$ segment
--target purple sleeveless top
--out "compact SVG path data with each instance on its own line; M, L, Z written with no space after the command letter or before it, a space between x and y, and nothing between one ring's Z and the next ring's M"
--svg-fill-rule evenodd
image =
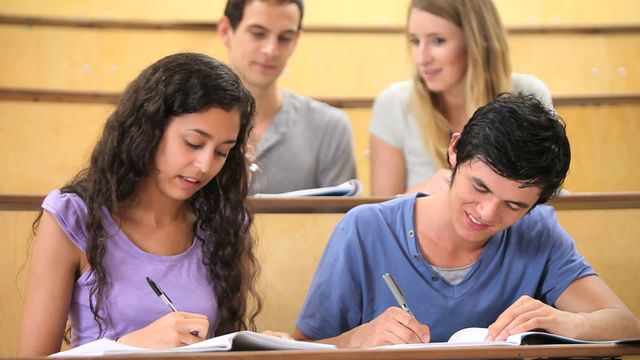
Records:
M110 296L103 304L101 313L107 321L103 337L113 339L144 327L171 311L165 303L155 294L146 281L147 276L154 280L169 297L178 310L207 315L210 325L208 337L213 335L218 322L217 303L203 260L201 241L195 238L191 247L181 254L170 256L155 255L143 251L133 244L120 229L107 210L103 207L102 214L103 223L108 239L103 263L110 280ZM45 199L42 208L54 215L62 229L74 245L85 253L87 245L86 223L87 209L82 199L76 195L53 190ZM89 306L89 290L94 278L93 272L89 269L81 274L74 286L70 307L69 318L71 325L72 347L77 346L97 339L99 335L98 325L94 319ZM108 307L109 317L105 315Z

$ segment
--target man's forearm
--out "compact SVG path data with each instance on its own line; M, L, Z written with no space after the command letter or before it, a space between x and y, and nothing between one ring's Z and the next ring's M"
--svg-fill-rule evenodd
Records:
M587 340L611 340L631 338L640 338L640 320L629 310L625 308L612 307L594 311L590 313L580 313L583 323L577 327L578 333L576 338Z

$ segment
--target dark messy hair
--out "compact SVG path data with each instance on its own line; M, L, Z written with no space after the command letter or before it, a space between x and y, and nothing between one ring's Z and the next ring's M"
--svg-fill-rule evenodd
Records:
M107 120L102 135L91 154L90 165L60 190L64 193L75 193L83 199L88 211L86 223L87 241L86 255L96 280L90 289L90 308L102 334L109 315L101 311L108 296L109 273L103 263L107 241L112 234L106 234L102 219L102 207L117 213L118 205L135 198L139 185L151 174L158 146L170 121L177 116L205 111L212 108L220 108L226 111L237 111L241 120L236 144L230 151L224 165L216 176L187 201L197 218L193 230L203 247L203 262L212 284L212 296L217 296L219 319L216 335L250 328L255 329L255 318L262 305L254 287L258 266L253 252L254 240L250 233L252 218L246 203L249 184L244 152L255 113L255 102L237 75L224 64L206 55L193 53L181 53L164 57L147 68L125 89L115 110ZM250 295L255 299L253 311L248 315L247 299Z
M302 21L304 13L304 7L303 0L228 0L224 12L224 16L228 18L230 23L233 30L236 30L243 18L245 8L250 2L255 1L261 1L279 4L295 4L298 8L300 13L300 17L298 25L298 30L302 30Z
M461 164L474 159L478 159L484 162L498 174L506 178L520 182L523 187L534 186L540 188L540 195L536 204L544 203L559 192L570 166L571 153L569 141L566 134L564 122L554 111L547 108L533 95L520 95L502 94L491 102L477 109L465 126L456 145L456 164L453 170L453 178Z

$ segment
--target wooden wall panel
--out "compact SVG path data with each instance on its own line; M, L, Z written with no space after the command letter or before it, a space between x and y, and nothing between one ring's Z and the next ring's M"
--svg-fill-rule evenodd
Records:
M62 186L87 164L91 151L100 135L105 121L113 109L113 105L92 104L0 101L0 167L0 173L9 175L0 178L0 194L45 194L55 188ZM369 168L368 155L369 141L367 128L370 116L369 109L349 109L347 112L352 124L358 178L363 180L364 187L363 195L369 195Z
M96 29L0 25L0 49L7 49L8 53L20 54L21 62L9 57L0 58L0 86L15 88L37 88L79 91L101 91L120 92L144 68L163 56L182 51L193 51L205 53L226 61L226 51L215 32L176 30L152 31L146 30ZM405 45L400 34L342 34L310 33L303 36L280 81L281 86L309 96L358 96L374 96L392 82L410 77L409 64L405 62Z
M615 191L640 191L640 143L638 139L640 132L640 104L610 106L572 106L557 108L558 112L565 120L572 149L572 164L565 185L567 189L574 192Z
M79 91L104 91L119 92L144 68L161 57L180 51L204 52L226 61L226 51L214 31L174 30L102 29L37 26L0 25L0 49L14 55L0 58L0 87L57 89ZM553 94L586 94L640 92L640 33L608 33L604 34L572 33L539 33L535 34L514 34L509 37L514 71L534 74L547 83ZM412 67L403 34L347 33L307 33L301 37L297 50L280 80L280 85L301 94L316 97L373 97L392 82L410 78Z
M6 25L0 25L0 61L0 87L119 92L145 67L162 56L179 51L198 51L224 59L226 52L214 31L115 29ZM108 105L0 101L0 174L0 193L43 194L63 184L83 166L112 106ZM514 70L534 74L545 81L555 95L640 92L640 34L633 32L611 32L589 33L549 32L545 33L511 33L509 39ZM317 97L373 97L391 82L409 78L411 70L403 33L343 33L310 31L303 34L299 46L281 80L282 86L305 95ZM290 331L322 250L340 214L263 214L256 217L255 230L260 239L259 256L264 268L259 287L264 292L265 308L258 320L261 329ZM566 122L575 157L565 186L572 191L640 191L640 148L636 139L640 133L640 104L611 104L604 106L565 106L557 109ZM640 210L560 211L557 217L577 242L577 247L636 314L640 316L640 257L633 247L640 234L637 220ZM213 24L222 14L224 0L108 0L0 0L0 16L20 16L59 19ZM494 0L506 25L514 28L545 25L568 26L637 26L640 22L640 1L633 0ZM0 216L0 286L8 290L0 304L0 356L15 356L25 272L19 272L26 259L30 226L36 213L1 211ZM305 25L316 30L322 26L404 28L408 0L306 0ZM358 174L369 190L368 130L369 109L347 109L353 125Z
M352 128L354 153L356 164L356 172L357 178L363 183L363 188L361 196L370 196L370 157L369 153L370 145L370 139L368 129L369 122L371 117L371 113L370 109L347 109L347 113L351 123Z
M407 48L402 34L347 34L325 33L307 33L300 38L298 46L288 65L288 70L281 79L280 85L306 95L316 97L373 97L393 82L411 78L411 68L407 58Z
M637 24L639 19L637 14L640 13L640 3L633 0L616 0L612 1L602 0L527 0L523 1L501 0L494 0L505 26L544 25L594 25L617 24Z
M44 194L65 184L87 163L92 149L112 108L110 105L12 102L0 102L0 173L4 175L0 181L0 194Z
M572 146L572 164L564 187L573 192L640 191L640 170L636 164L640 164L640 142L636 141L640 133L640 104L619 104L615 105L563 106L556 109L566 122L568 135ZM358 176L364 184L370 185L370 159L368 155L369 145L368 122L371 113L369 109L349 109L348 114L351 119L355 138L355 151L358 163Z
M263 297L264 309L257 319L257 325L260 330L270 329L275 331L292 332L295 325L295 321L325 246L336 224L344 214L261 214L256 217L254 228L259 240L259 252L258 257L262 266L262 274L258 285ZM296 224L295 228L292 232L292 224Z
M84 166L108 116L113 109L112 105L14 102L0 101L0 173L9 174L0 179L0 193L10 194L45 194L52 189L62 185ZM640 191L640 171L637 166L640 162L640 144L637 140L640 129L640 104L618 104L616 105L563 106L556 109L566 122L573 153L572 165L565 186L573 192L626 191ZM369 140L368 125L372 111L366 108L346 109L352 125L357 174L364 185L364 196L369 195L370 175Z
M615 33L599 34L569 33L547 33L543 34L520 34L509 37L512 63L514 71L534 74L545 82L554 95L638 92L640 87L640 33Z
M13 0L0 0L0 13L8 15L41 18L55 18L81 20L89 19L135 21L156 21L207 22L216 21L222 14L226 1L220 0L138 0L134 1L120 0L24 0L17 1Z
M116 0L103 1L71 0L0 0L0 12L8 15L81 19L108 19L159 21L208 22L217 20L222 14L226 0L138 0L134 1ZM607 24L622 24L637 23L640 10L640 3L634 0L494 0L503 21L508 26L538 25ZM305 0L305 25L310 26L378 26L382 25L401 27L405 25L408 0Z
M77 28L39 26L35 27L22 26L0 25L0 47L3 53L14 55L0 57L0 86L5 87L59 89L78 91L102 91L121 92L129 82L135 78L142 69L164 56L181 51L193 51L211 54L217 37L215 33L174 30L165 31Z
M31 225L36 216L36 212L16 212L0 211L0 258L0 285L3 289L0 304L0 346L0 357L15 356L17 351L25 290L27 257L30 244L31 232Z
M566 210L557 212L559 222L575 240L578 251L589 261L592 266L604 280L618 295L633 312L636 316L640 318L640 252L636 250L635 244L640 240L640 227L636 219L640 214L640 209L614 210Z
M637 24L640 19L640 3L634 0L615 0L611 1L605 0L529 0L522 2L516 2L509 0L494 0L507 26L525 23L525 15L527 23L537 23L555 25L562 25L573 24L578 25L591 24L595 25L616 24Z

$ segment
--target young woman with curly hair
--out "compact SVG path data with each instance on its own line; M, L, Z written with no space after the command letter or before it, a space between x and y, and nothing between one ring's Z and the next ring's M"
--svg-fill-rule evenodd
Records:
M209 337L245 329L255 329L254 320L261 304L253 285L258 266L254 254L254 241L250 233L252 217L247 208L248 177L245 150L255 111L255 102L237 76L227 66L205 55L183 53L165 57L144 70L125 90L116 109L106 122L102 135L93 151L89 166L63 187L48 194L35 223L19 351L20 355L44 355L59 351L67 321L70 325L71 345L75 346L103 337L132 345L154 348L173 347L197 342ZM172 313L148 285L146 277L154 280L169 295L178 311ZM247 300L254 297L252 311Z

